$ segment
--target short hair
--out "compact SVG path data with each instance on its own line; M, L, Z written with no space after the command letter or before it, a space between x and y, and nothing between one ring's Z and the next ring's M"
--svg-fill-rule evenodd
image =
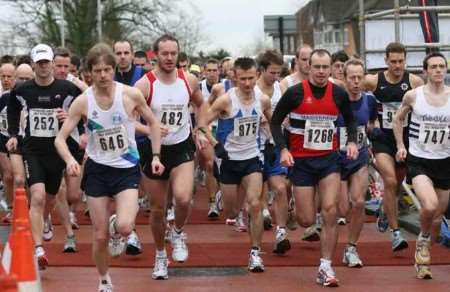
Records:
M60 57L66 58L70 58L71 56L70 51L66 48L62 47L58 47L54 49L54 59L59 56Z
M447 67L448 67L447 60L443 54L439 52L432 52L425 56L425 57L423 61L423 69L426 70L428 69L428 63L429 59L433 58L434 57L439 57L443 59L446 66Z
M348 67L352 65L355 66L361 66L363 69L363 73L364 71L364 64L362 60L357 58L352 58L345 62L343 70L345 78L347 75L347 71Z
M385 50L385 54L386 58L388 58L390 53L403 53L406 57L407 52L405 46L402 44L398 42L392 42L388 44Z
M295 54L296 58L299 58L299 54L300 50L304 48L308 48L312 50L312 46L311 46L308 44L303 44L303 45L298 47Z
M113 52L115 52L115 45L118 43L128 43L130 47L130 50L133 54L133 46L131 42L127 40L123 39L124 40L118 40L114 42L112 48Z
M204 67L205 67L209 64L214 64L219 66L219 62L218 60L214 58L211 58L209 59L205 62Z
M315 55L321 56L328 55L330 58L330 62L331 60L331 55L329 51L325 49L314 49L311 53L311 54L309 58L309 64L311 64L312 58Z
M99 63L101 59L108 65L111 65L114 69L116 66L116 58L114 53L110 46L104 43L99 43L95 45L88 51L88 53L86 58L87 70L92 71L93 66L98 64Z
M4 55L0 57L0 65L2 65L8 63L14 64L14 58L15 60L14 56L10 55Z
M27 64L31 66L32 64L32 57L31 59L30 55L26 54L25 55L21 55L17 56L16 61L16 66L18 66L22 64Z
M189 63L189 58L187 54L184 52L179 52L178 57L177 63L178 61L178 63L181 62L188 61Z
M137 50L134 54L134 57L137 58L145 58L146 62L148 58L147 59L147 55L144 51L140 50L138 52Z
M234 63L234 70L240 69L244 70L248 70L254 67L256 68L256 64L255 60L249 57L240 57L236 59Z
M271 49L265 51L258 56L258 62L260 67L264 69L266 69L272 64L278 65L282 66L284 64L283 57L278 51Z
M73 65L78 69L80 68L81 62L79 57L75 55L72 55L70 59L70 63Z
M334 63L339 61L343 63L347 62L349 60L349 56L347 54L344 50L339 50L331 55L331 64L335 64Z
M173 36L168 34L164 34L157 39L156 40L153 45L153 51L156 53L158 53L159 49L159 46L161 42L170 41L176 42L176 43L179 49L179 43L177 39Z

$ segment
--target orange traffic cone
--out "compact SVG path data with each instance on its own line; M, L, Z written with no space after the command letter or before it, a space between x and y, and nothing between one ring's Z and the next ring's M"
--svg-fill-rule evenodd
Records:
M39 274L37 271L37 263L34 251L34 246L33 241L29 227L29 220L17 219L15 223L16 225L16 230L9 239L12 252L10 271L10 274L16 276L18 284L18 292L42 292Z
M21 219L22 224L26 224L29 231L30 229L29 217L28 206L28 202L24 188L18 188L15 192L14 200L13 205L13 211L12 226L8 240L5 245L3 252L2 260L1 262L5 271L8 273L10 273L11 260L12 256L11 242L12 234L14 234L17 229L16 221Z
M5 270L3 268L1 264L0 267L0 291L3 292L16 292L18 291L17 282L15 276L6 274Z

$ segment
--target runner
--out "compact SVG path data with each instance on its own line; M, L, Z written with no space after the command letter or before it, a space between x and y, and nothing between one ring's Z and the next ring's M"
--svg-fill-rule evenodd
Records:
M178 41L174 37L167 35L163 35L156 40L153 49L158 57L156 68L145 75L136 84L145 97L153 112L161 122L162 147L161 154L153 152L150 156L160 156L165 169L162 175L155 174L147 163L143 170L143 180L146 192L152 194L149 198L151 207L151 226L156 248L156 252L154 270L152 275L153 279L168 279L168 261L164 243L164 238L166 226L165 217L169 184L175 203L175 223L170 236L173 249L172 254L173 261L184 262L188 257L188 249L186 243L187 237L184 229L190 210L194 185L194 157L195 147L192 137L189 111L188 107L191 101L199 111L203 103L203 98L199 88L197 79L189 73L184 72L181 68L177 70L176 65L179 49Z
M287 237L287 232L286 227L288 211L287 192L288 185L286 180L287 168L280 165L280 148L274 149L273 141L267 138L271 136L269 126L270 121L266 121L261 129L261 150L264 155L264 161L263 176L268 182L270 190L274 193L274 209L277 226L275 232L276 243L273 252L279 254L283 254L290 249L290 243ZM259 55L259 66L261 71L260 76L256 83L255 90L255 95L266 95L270 97L271 105L271 109L274 110L284 90L278 81L283 63L283 58L281 54L274 50L268 50ZM267 205L267 200L265 200L265 210L263 208L264 226L270 215Z
M159 153L160 144L159 124L146 104L142 94L137 90L128 86L113 81L114 71L116 64L115 57L110 47L103 44L99 44L90 49L87 56L87 65L92 74L94 84L74 101L69 111L69 116L55 140L57 150L66 163L66 170L69 175L79 176L81 171L80 165L70 152L66 140L82 118L87 124L88 143L87 148L88 159L85 165L83 180L83 188L88 198L87 201L94 230L93 256L100 276L99 292L112 292L113 288L108 270L108 259L107 248L108 228L110 237L109 248L112 256L119 256L125 247L124 238L132 232L136 215L138 210L138 188L140 173L138 164L139 158L134 137L134 112L136 111L148 122L153 143L153 153ZM155 174L161 174L164 169L156 154L151 163L151 168ZM111 197L116 199L116 213L110 217L108 205Z
M304 80L308 79L310 67L309 60L312 50L311 46L307 45L303 45L297 49L295 63L297 68L295 72L289 75L281 81L281 86L287 89L287 88L297 84Z
M198 121L199 144L203 145L202 139L207 131L207 125L219 117L217 135L218 141L212 141L217 157L222 158L222 162L220 166L220 179L224 202L224 211L227 218L235 218L238 214L240 206L237 199L237 194L242 187L248 205L251 247L248 268L252 272L264 272L263 262L260 256L263 231L262 204L262 165L259 146L260 141L259 132L261 119L264 115L267 120L271 119L270 99L265 95L256 93L255 88L257 75L255 60L244 57L235 60L234 66L236 86L218 98Z
M401 234L398 224L398 201L397 196L399 184L397 179L396 170L402 165L396 164L395 157L397 150L392 129L392 125L394 115L401 103L404 95L408 90L420 86L424 83L421 78L406 71L406 49L401 43L391 43L386 47L385 54L385 61L388 69L375 75L370 75L366 76L366 90L374 92L378 105L378 120L380 125L380 129L375 129L371 135L372 148L375 154L376 166L383 179L384 186L383 209L386 215L392 234L392 249L394 252L407 248L408 244ZM407 120L403 125L407 127ZM405 136L409 131L404 131ZM407 142L406 136L404 141Z
M205 172L205 184L207 192L209 196L209 203L208 218L213 219L217 219L220 213L217 207L216 200L216 194L219 190L218 184L214 176L214 151L210 144L199 150L199 163L201 167ZM213 86L219 82L219 62L214 59L208 59L204 66L205 78L199 84L205 103L207 102L211 94ZM217 125L217 121L213 121L211 125L213 135L215 136Z
M447 58L440 53L431 53L423 60L423 68L426 73L427 81L425 85L409 91L405 94L400 108L395 115L393 127L397 148L396 158L400 161L407 161L407 179L411 181L415 192L421 204L420 215L420 233L416 242L415 265L418 279L432 279L432 274L430 269L431 259L430 249L431 245L431 235L433 224L440 224L443 215L447 208L449 200L450 178L450 87L445 85L445 78L447 70ZM405 145L403 123L407 120L408 112L412 112L408 133L409 144L408 153Z
M337 125L339 133L341 164L341 185L340 196L338 202L338 213L345 219L346 217L350 219L348 226L348 242L343 254L343 262L350 267L362 267L363 264L357 251L357 245L364 222L365 218L365 197L368 187L368 171L369 155L367 141L367 131L371 131L374 127L374 123L377 117L377 111L375 98L373 95L363 91L364 79L364 65L360 59L351 59L345 63L343 70L345 87L350 99L351 108L357 123L357 142L359 154L356 160L348 160L346 157L346 144L347 138L345 124L342 116L338 117Z
M7 149L11 152L18 151L18 136L20 131L21 113L25 109L26 124L25 133L20 151L22 152L30 194L30 219L33 239L35 244L35 251L40 269L44 269L49 265L42 245L43 229L43 217L46 201L51 206L59 189L63 173L64 163L57 154L54 145L54 139L66 117L63 110L64 104L70 102L81 91L69 81L55 79L53 73L53 51L48 45L40 44L32 49L31 54L35 70L35 79L25 82L11 91L7 107L8 129L9 139L7 143Z
M320 265L316 281L320 284L326 286L338 286L338 281L331 266L331 260L336 248L337 238L336 215L336 205L340 184L340 172L335 123L340 113L343 116L348 134L347 157L352 160L357 158L358 152L356 144L356 127L350 107L348 94L341 88L328 81L331 69L331 57L328 51L320 48L312 52L310 58L310 72L309 79L288 89L279 101L272 118L271 129L277 146L281 148L281 164L292 168L290 179L294 186L293 194L295 198L298 222L302 226L307 227L314 223L316 210L314 200L314 196L316 185L321 201L321 213L323 220L321 235L321 254ZM289 148L287 148L281 126L285 118L289 113Z

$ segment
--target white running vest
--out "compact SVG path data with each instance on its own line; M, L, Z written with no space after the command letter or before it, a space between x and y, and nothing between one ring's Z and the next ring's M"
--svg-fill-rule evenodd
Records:
M191 131L189 105L190 99L190 92L187 81L180 69L177 72L177 78L175 82L171 84L165 84L162 82L151 72L147 74L151 87L149 96L150 106L153 112L158 118L161 124L167 127L169 132L167 136L161 138L161 145L174 145L186 140L189 136Z
M282 94L280 85L278 81L276 81L273 85L273 92L271 98L270 96L271 106L271 112L273 113L276 106L281 98ZM261 128L260 134L261 144L261 150L265 149L264 148L265 141L266 141L268 136L266 132L265 128ZM264 94L257 84L256 86L255 84L255 94L260 96ZM270 120L266 123L270 124Z
M447 101L447 102L444 106L438 107L431 105L428 103L424 94L424 86L416 88L416 100L411 115L411 119L409 127L409 152L414 156L427 159L444 159L450 157L450 96Z
M117 168L127 168L134 167L139 161L139 154L136 146L135 137L135 119L128 116L124 106L123 91L123 86L120 82L115 82L115 88L113 104L108 110L104 110L99 107L96 101L92 87L87 88L86 95L88 100L87 129L86 131L88 135L87 151L88 157L97 163Z
M255 99L253 103L249 105L243 105L236 94L236 88L231 88L228 92L231 102L232 111L229 118L220 118L217 133L217 137L219 141L224 147L227 150L230 160L245 160L260 156L260 152L259 148L260 140L259 134L260 122L262 115L262 109L260 99L261 95L255 92Z

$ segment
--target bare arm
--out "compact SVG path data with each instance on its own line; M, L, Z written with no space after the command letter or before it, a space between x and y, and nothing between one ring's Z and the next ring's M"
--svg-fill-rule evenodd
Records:
M403 139L403 125L404 121L407 117L408 113L412 111L412 108L415 102L416 95L415 90L409 90L404 96L400 107L396 113L394 117L393 124L393 130L398 150L406 148L405 147Z
M270 129L270 122L272 118L272 112L270 98L264 94L261 98L261 102L263 113L267 122L266 124L265 122L264 128L266 131L268 137L267 138L273 141Z
M365 76L364 86L364 90L374 92L376 89L378 81L378 75L376 74L370 74Z
M410 83L412 88L416 88L420 86L424 85L424 80L420 77L419 76L414 74L410 74Z
M213 104L216 99L220 96L224 94L225 94L225 89L222 83L217 83L219 84L215 84L212 88L210 96L208 99L208 101L209 105Z

